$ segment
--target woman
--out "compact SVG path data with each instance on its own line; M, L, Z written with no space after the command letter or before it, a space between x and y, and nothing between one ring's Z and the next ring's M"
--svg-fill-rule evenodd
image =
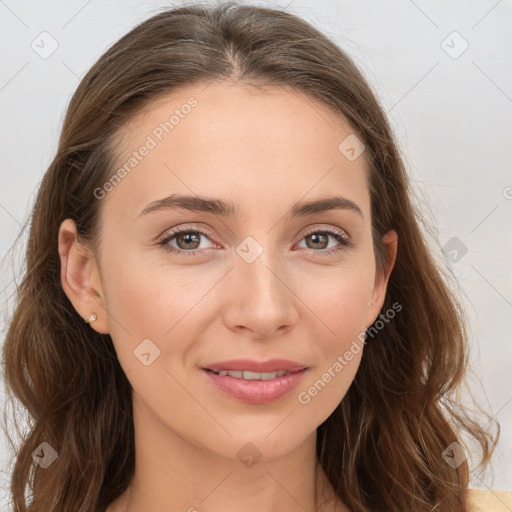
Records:
M463 313L429 251L414 208L408 178L383 111L357 68L339 48L302 19L278 10L227 3L217 7L191 6L167 10L141 23L110 48L83 78L68 107L56 156L43 179L34 208L27 252L27 271L5 342L6 385L34 417L34 427L17 452L11 490L16 510L139 512L144 511L284 510L337 511L474 511L468 488L468 457L463 435L481 447L480 466L487 464L496 440L450 398L464 378L467 344ZM32 491L28 510L24 494L27 483Z

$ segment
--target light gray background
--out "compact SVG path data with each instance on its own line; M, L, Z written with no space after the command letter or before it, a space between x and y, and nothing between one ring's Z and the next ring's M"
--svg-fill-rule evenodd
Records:
M472 487L512 490L512 380L510 370L512 359L512 279L511 264L512 186L511 162L512 64L511 0L446 1L404 0L298 1L262 2L258 5L280 6L305 18L338 42L355 60L373 86L388 113L427 219L436 225L438 232L430 244L460 287L471 321L472 367L475 372L470 389L501 425L502 436L493 460L494 472L472 479ZM156 13L160 7L179 2L102 1L26 1L0 0L0 39L2 64L0 70L1 153L0 182L0 257L4 256L30 211L37 186L55 152L61 124L68 102L81 77L107 48L139 22ZM18 268L23 253L18 249L16 261L2 264L0 325L3 329L4 312L12 309L14 288L12 267ZM44 59L30 47L45 38L45 49L50 48L50 40L39 34L46 30L59 44L54 53ZM7 444L2 434L0 462L3 467L1 486L7 486ZM466 254L446 251L446 257L440 249L454 243L467 248Z

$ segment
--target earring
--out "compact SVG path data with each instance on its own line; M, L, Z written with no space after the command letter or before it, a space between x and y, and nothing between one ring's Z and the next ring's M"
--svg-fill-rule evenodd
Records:
M95 321L97 319L97 315L94 313L89 317L84 317L83 319L86 323L90 323Z

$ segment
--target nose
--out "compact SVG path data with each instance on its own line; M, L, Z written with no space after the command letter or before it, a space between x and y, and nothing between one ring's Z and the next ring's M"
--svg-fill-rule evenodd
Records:
M290 330L298 319L297 302L299 300L293 291L293 285L290 281L290 276L279 263L277 258L273 258L269 251L265 251L250 264L239 256L235 260L235 267L230 273L230 278L226 284L227 290L226 296L228 301L224 321L230 330L242 332L247 331L254 339L263 340L271 338Z

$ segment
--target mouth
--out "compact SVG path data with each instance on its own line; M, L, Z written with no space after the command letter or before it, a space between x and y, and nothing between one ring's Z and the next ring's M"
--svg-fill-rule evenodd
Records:
M308 368L306 367L300 369L292 371L286 370L280 370L272 372L255 372L247 370L238 371L232 370L220 370L216 371L211 369L206 368L204 369L208 371L221 376L229 376L237 379L250 380L270 380L295 374L301 372Z
M242 359L233 359L209 364L202 368L215 373L218 375L227 376L249 380L266 380L294 374L307 368L305 364L301 362L279 358L275 358L265 361L249 358Z

